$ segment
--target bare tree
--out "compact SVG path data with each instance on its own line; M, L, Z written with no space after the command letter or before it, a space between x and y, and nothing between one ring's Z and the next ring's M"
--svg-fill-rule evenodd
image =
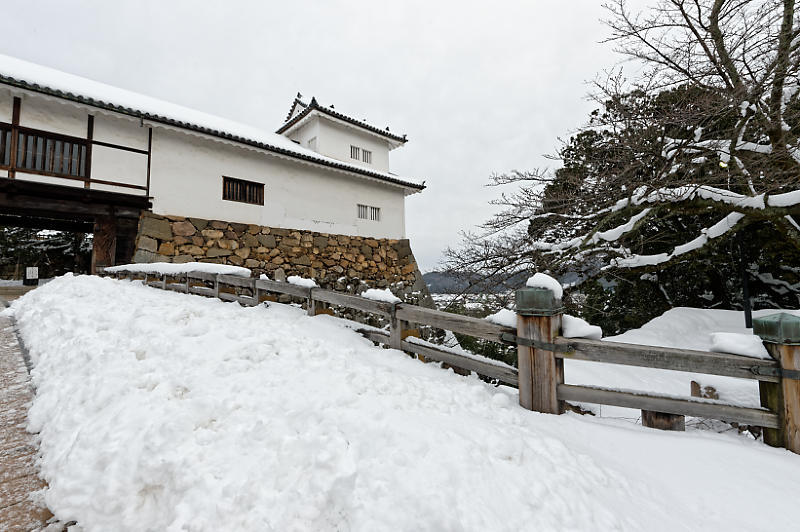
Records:
M644 67L637 79L629 82L618 71L596 86L599 108L585 127L564 145L557 156L564 166L555 172L514 172L492 177L492 185L515 185L518 190L499 199L503 211L481 227L481 233L467 235L461 247L449 250L445 267L483 276L490 284L524 270L543 269L580 273L579 279L619 275L623 270L659 271L720 247L733 233L758 234L766 223L782 239L800 249L800 33L794 0L661 0L655 7L638 14L630 10L624 0L607 2L609 38L619 52Z

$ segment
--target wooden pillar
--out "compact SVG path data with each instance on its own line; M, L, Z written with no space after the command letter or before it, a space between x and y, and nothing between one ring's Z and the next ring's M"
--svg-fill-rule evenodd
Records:
M317 302L313 298L313 288L310 288L308 293L307 302L307 314L310 316L315 316L317 312Z
M10 151L8 177L12 179L15 178L15 173L17 165L18 140L19 136L19 127L21 107L21 98L15 96L13 100L12 119L12 126L10 144L8 148Z
M402 343L404 338L403 334L403 330L408 328L408 322L399 319L396 315L397 303L393 303L390 319L390 339L389 344L391 348L395 349L402 350Z
M759 382L762 405L776 413L779 418L779 429L764 429L764 440L768 445L785 448L800 455L800 317L784 313L780 313L754 319L754 333L761 337L769 353L780 364L782 375L779 383Z
M561 301L548 289L536 287L526 287L516 292L517 310L517 337L519 381L519 404L527 409L545 413L560 414L564 412L564 402L557 399L557 386L564 383L563 359L556 358L554 351L547 349L547 344L553 344L561 329Z
M98 268L111 266L115 264L116 244L116 219L112 216L97 216L94 222L91 273L96 274Z
M685 431L685 416L654 411L646 410L642 410L642 425L648 427L662 430L677 431Z

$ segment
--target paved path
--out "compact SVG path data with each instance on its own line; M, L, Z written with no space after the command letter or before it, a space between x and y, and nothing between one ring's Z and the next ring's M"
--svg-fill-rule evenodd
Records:
M28 405L33 400L33 392L27 368L10 319L0 315L0 431L3 435L0 439L0 531L28 531L41 529L52 515L48 510L38 507L30 498L30 494L44 488L45 484L37 475L34 465L36 450L32 435L26 433L25 426ZM0 304L0 312L5 308Z

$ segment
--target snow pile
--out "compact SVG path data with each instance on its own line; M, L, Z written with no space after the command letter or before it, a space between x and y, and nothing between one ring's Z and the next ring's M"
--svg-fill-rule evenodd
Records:
M702 374L570 360L565 360L565 382L575 384L626 389L679 396L689 396L691 380L715 388L719 394L720 400L741 406L760 407L758 381ZM671 309L637 329L631 330L617 336L607 337L603 341L628 343L704 351L715 351L713 333L736 333L740 338L749 337L754 338L751 331L745 328L743 312L738 311L679 307ZM629 409L608 406L592 407L604 416L637 419L640 412ZM753 313L754 317L766 316L779 311L773 310L760 310Z
M403 301L393 294L388 288L384 289L378 289L370 288L361 293L361 297L372 300L390 303L399 303Z
M519 408L515 390L456 375L394 351L377 348L330 316L310 317L288 305L249 308L197 296L147 289L140 284L94 276L61 277L19 299L12 307L34 363L33 378L37 391L28 426L41 434L41 472L49 483L45 501L62 522L76 520L83 531L220 530L418 531L423 530L591 530L760 529L767 514L774 529L793 530L796 517L787 511L800 478L800 462L795 455L729 434L667 433L585 416L536 414Z
M531 287L539 287L548 289L552 291L557 299L561 299L563 295L563 289L560 283L552 277L543 273L537 272L526 281L526 286Z
M760 337L752 334L747 334L724 332L711 333L711 351L735 354L764 359L772 359L765 347Z
M307 288L317 288L318 284L312 279L308 279L297 276L288 276L287 281L291 284Z
M197 272L215 274L232 275L246 277L251 277L251 269L238 266L199 262L173 263L156 262L154 263L143 263L129 264L106 267L104 271L110 273L125 271L150 274L169 275L178 275L193 272Z
M602 331L601 327L589 324L588 322L580 318L565 314L562 317L562 336L568 338L585 338L598 340L602 338Z
M502 309L495 313L485 317L485 319L493 323L507 327L510 327L516 329L517 325L517 315L515 311L507 309Z
M775 529L793 529L795 516L785 510L800 478L800 460L784 451L731 435L663 432L576 415L550 416L520 409L515 391L444 371L434 364L423 364L396 351L377 348L330 316L310 317L288 305L246 308L217 300L144 288L141 284L89 276L61 277L19 299L12 307L34 363L33 379L37 390L28 428L41 433L41 472L49 483L45 501L62 522L76 520L83 531L224 530L416 531L421 530L606 530L759 529L766 513ZM756 506L760 512L740 512Z

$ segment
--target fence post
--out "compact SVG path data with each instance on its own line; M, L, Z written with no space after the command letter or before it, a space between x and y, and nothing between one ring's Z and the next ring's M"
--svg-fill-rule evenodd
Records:
M560 332L563 308L561 302L550 289L538 287L526 287L516 291L518 368L519 372L519 404L527 409L545 413L560 414L564 412L564 402L557 399L557 385L564 383L563 359L556 358L554 351L546 349L547 344L552 344ZM540 344L543 347L534 347L533 342Z
M309 288L308 292L307 301L307 314L310 316L315 316L317 309L317 302L313 298L313 288Z
M396 313L398 303L393 303L392 306L390 318L390 347L398 350L402 350L403 334L404 328L407 328L408 322L397 318Z
M779 383L759 382L761 401L761 405L778 414L780 429L764 429L764 440L768 445L785 448L800 455L800 317L785 313L778 313L753 320L754 334L760 336L771 356L779 362L783 375Z

